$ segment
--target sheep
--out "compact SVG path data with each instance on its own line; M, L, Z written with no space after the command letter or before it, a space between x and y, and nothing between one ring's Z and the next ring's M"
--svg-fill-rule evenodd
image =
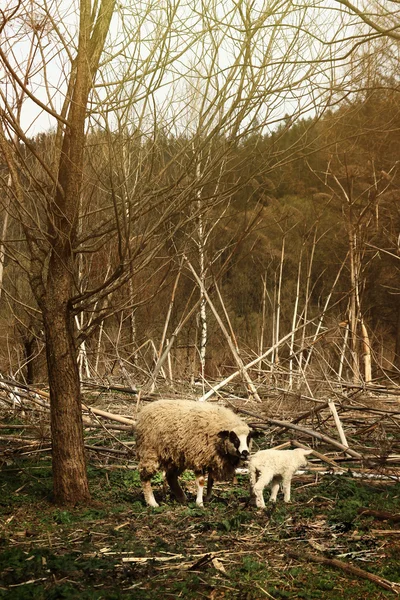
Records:
M176 500L182 503L186 502L186 496L179 483L178 477L185 469L191 469L195 472L197 494L196 503L199 507L203 507L203 492L205 481L205 472L208 471L208 476L206 500L210 497L214 479L223 480L232 478L239 463L246 460L249 455L251 432L247 424L229 409L218 405L187 400L158 400L143 408L138 415L136 431L136 449L139 462L139 473L146 503L153 508L158 506L151 487L151 478L159 470L165 470L166 479Z
M249 470L251 490L251 499L255 500L257 508L265 508L265 504L263 496L263 490L267 485L271 483L271 489L270 502L276 502L277 495L279 488L280 482L282 482L285 502L290 502L291 480L296 470L307 465L307 456L314 451L310 449L297 448L293 450L285 450L271 449L259 451L250 457L249 462Z

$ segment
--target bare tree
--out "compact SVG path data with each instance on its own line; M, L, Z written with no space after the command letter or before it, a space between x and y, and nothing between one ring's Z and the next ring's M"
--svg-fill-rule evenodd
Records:
M244 183L237 176L238 164L234 162L235 149L249 130L269 131L286 111L291 122L311 109L321 114L330 103L329 73L319 67L332 64L333 49L348 48L337 36L328 46L325 42L330 23L318 22L313 1L301 8L285 0L276 0L260 8L252 2L203 2L195 10L175 0L150 0L138 6L112 0L77 0L66 6L61 2L35 4L29 0L8 0L1 14L0 146L11 184L1 186L10 202L10 214L23 230L23 240L6 240L4 254L26 272L34 297L40 308L46 340L47 369L50 388L54 491L56 502L73 503L89 500L82 430L80 379L77 360L78 346L103 323L105 316L125 309L129 315L162 285L166 260L159 255L169 241L207 207L225 200ZM191 107L187 102L187 88L201 80L201 102L194 126L186 130ZM30 128L37 115L46 116L55 133L32 138ZM27 39L35 58L30 62L23 50ZM284 165L291 152L275 157L275 164ZM17 112L21 97L29 114ZM262 170L272 169L270 156ZM173 137L181 139L171 150ZM91 316L75 320L83 312ZM135 339L131 321L131 343Z

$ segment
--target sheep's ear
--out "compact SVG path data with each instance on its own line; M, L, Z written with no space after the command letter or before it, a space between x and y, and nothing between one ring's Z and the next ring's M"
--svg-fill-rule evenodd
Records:
M228 430L221 430L223 431L219 431L217 435L219 435L217 436L223 440L224 440L228 438L230 434L230 431Z
M262 430L257 430L251 429L249 435L250 439L253 438L261 437L261 436L265 435L266 432Z

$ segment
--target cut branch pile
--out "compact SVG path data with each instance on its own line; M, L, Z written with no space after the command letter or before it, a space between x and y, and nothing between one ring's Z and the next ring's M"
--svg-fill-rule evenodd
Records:
M362 403L346 396L333 402L331 398L316 399L284 391L280 398L281 409L287 399L292 402L291 414L296 413L294 417L285 419L276 418L276 414L289 411L277 409L273 394L268 390L268 399L263 398L261 403L244 400L226 393L225 403L248 419L252 427L265 433L266 440L261 447L278 446L308 446L313 447L312 470L317 472L327 468L333 472L343 472L343 465L362 476L385 478L398 480L400 476L400 413L396 401L388 400L386 394L382 402L377 394L367 402ZM154 395L143 398L130 388L115 385L109 387L91 382L89 387L83 386L83 396L89 398L97 404L102 400L102 407L82 403L83 423L86 430L86 449L100 460L114 456L126 462L133 459L135 421L134 417L141 402L154 399ZM14 454L24 455L51 451L51 442L49 422L49 392L1 378L0 383L0 405L6 418L0 428L0 453L8 459ZM311 404L304 412L293 410L293 399L298 407ZM395 409L388 409L387 404L395 403ZM118 411L106 410L111 406ZM295 431L296 439L290 439ZM19 418L18 425L13 417ZM2 430L8 433L1 436Z

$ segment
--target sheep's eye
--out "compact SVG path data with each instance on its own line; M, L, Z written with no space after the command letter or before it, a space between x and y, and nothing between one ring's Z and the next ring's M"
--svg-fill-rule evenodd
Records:
M231 431L229 435L229 438L231 442L235 447L237 449L238 449L240 445L240 441L238 437L235 432Z

